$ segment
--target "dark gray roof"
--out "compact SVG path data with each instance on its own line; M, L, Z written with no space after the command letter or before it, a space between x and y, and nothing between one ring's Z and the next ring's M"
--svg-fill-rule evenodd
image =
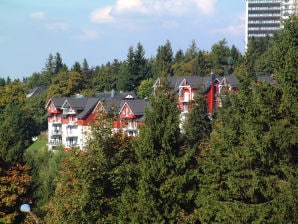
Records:
M146 100L126 100L128 101L123 101L122 104L121 109L126 102L132 111L136 116L140 116L144 115L145 109L148 104L148 101Z
M232 74L231 74L227 76L223 76L216 78L220 81L221 81L225 78L228 83L233 87L238 87L239 83L239 82L236 76Z
M107 99L105 100L109 99L113 99L124 100L127 96L131 95L135 100L137 98L136 94L134 92L130 92L116 93L112 91L113 92L108 92L96 93L95 96L96 97L100 99L100 100Z
M49 102L52 100L54 104L57 109L62 109L62 106L66 103L70 104L69 105L72 109L77 110L78 114L77 117L80 118L84 119L85 118L91 113L97 104L99 100L99 99L94 97L82 98L63 97L59 98L51 98L47 104L48 107Z
M85 107L87 103L88 99L89 98L67 98L65 101L65 105L67 102L71 108L77 110L83 110ZM64 105L64 104L62 105L63 107Z
M87 98L86 97L87 101L83 110L81 113L79 113L77 117L83 119L85 118L93 111L99 100L100 99L93 97L89 97L91 98Z
M202 86L206 89L208 89L212 82L212 77L210 76L205 77L197 76L182 76L178 77L170 77L169 84L170 88L176 90L174 91L178 91L179 87L184 80L189 83L189 85L193 88L198 88L201 86Z
M37 87L29 91L26 96L29 97L31 97L37 94L42 93L46 91L46 88L42 86L38 87Z
M275 80L273 75L261 75L263 76L258 76L257 79L259 81L263 81L271 85L276 84L276 80Z
M106 99L102 100L102 103L107 113L118 113L121 105L122 104L122 100L120 99L107 99L105 100Z
M53 97L55 98L51 98L47 104L48 107L48 105L51 100L57 109L61 109L62 106L66 99L70 98L68 97L63 97L59 98Z

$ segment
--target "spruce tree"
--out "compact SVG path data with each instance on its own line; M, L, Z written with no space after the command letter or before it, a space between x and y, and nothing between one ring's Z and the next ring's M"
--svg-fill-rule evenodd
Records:
M187 145L191 148L205 142L205 141L209 140L211 131L211 122L209 114L208 116L208 111L206 98L204 94L203 93L199 91L192 102L191 103L191 109L189 113L186 118L183 128L184 137Z
M289 33L294 33L293 40L297 34L297 29L289 30L285 25L285 30L281 31L280 39L273 44L273 49L282 49L286 48L287 54L279 57L279 63L275 71L278 83L270 84L263 82L255 83L251 76L251 67L247 67L247 74L241 78L241 87L238 95L230 96L225 108L219 110L212 135L210 148L202 152L199 162L202 166L202 172L200 176L201 188L196 201L198 208L196 213L201 222L214 223L294 223L297 218L297 151L297 109L294 116L295 106L293 92L297 91L297 83L293 78L291 85L291 94L283 87L296 66L297 54L293 57L294 50L298 46L287 40ZM287 112L282 110L287 105ZM290 108L289 102L294 103Z
M123 203L123 208L126 212L126 217L124 212L122 212L124 222L141 223L171 223L183 220L191 219L194 205L193 202L197 184L195 179L194 170L189 169L193 160L193 152L185 150L185 148L180 147L179 138L179 111L177 108L177 97L170 92L167 88L161 87L158 92L157 96L150 98L150 107L146 109L145 117L145 123L140 132L140 136L136 141L134 148L137 156L137 182L135 190L131 188L126 191L130 197L124 196L126 203Z

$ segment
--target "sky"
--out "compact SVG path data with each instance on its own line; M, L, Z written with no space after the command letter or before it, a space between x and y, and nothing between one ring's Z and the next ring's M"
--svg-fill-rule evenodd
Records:
M63 61L70 69L76 61L82 63L85 58L91 67L104 64L115 59L122 61L126 59L129 47L136 47L138 43L142 44L147 58L156 56L158 47L164 45L168 39L171 44L174 54L180 49L185 52L190 46L192 41L196 42L198 49L207 51L211 50L212 45L217 43L225 37L229 46L235 45L243 54L245 46L245 1L237 0L25 0L0 0L0 78L20 79L31 76L35 72L41 72L45 66L46 61L50 54L56 55L58 51Z

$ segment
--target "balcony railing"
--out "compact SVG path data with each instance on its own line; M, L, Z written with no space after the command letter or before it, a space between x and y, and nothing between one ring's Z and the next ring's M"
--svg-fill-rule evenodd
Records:
M65 146L68 148L76 147L79 146L78 143L69 143Z
M62 135L62 130L52 130L51 133L51 135Z
M47 143L52 146L57 146L62 144L62 141L60 140L49 140L51 141Z
M51 121L53 122L51 123L60 124L62 123L62 120L60 119L52 119Z
M78 137L79 133L78 135L78 132L72 131L67 131L66 133L66 137Z
M69 120L68 126L77 126L78 124L76 120L75 121L71 120L70 122Z

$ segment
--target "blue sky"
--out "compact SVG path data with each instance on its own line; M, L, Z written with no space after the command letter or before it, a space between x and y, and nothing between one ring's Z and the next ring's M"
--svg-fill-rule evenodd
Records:
M186 50L190 45L192 40L196 41L198 48L204 50L209 51L212 45L226 37L229 46L234 45L242 52L244 51L245 25L245 1L235 0L99 0L1 0L0 13L0 77L5 78L9 76L13 79L31 76L35 72L41 72L50 53L54 55L59 52L64 63L70 68L77 61L81 63L86 57L89 67L104 64L115 59L125 60L130 46L136 47L138 41L143 45L147 57L155 56L159 45L163 45L170 40L174 53L179 49Z

